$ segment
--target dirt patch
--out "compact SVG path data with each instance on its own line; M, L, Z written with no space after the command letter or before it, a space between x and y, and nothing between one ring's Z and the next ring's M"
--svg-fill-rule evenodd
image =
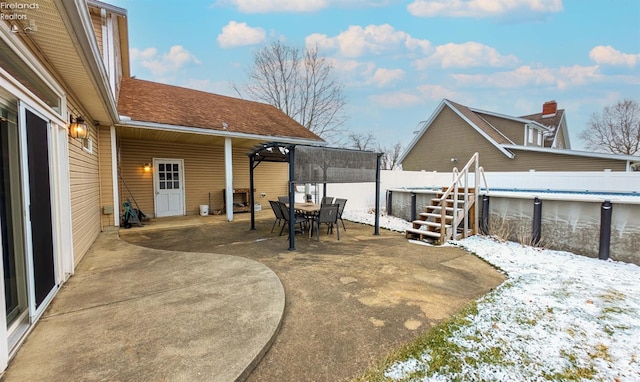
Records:
M270 231L273 219L256 220L256 230L250 230L249 222L243 221L158 230L121 230L121 238L129 242L148 247L169 250L227 254L250 258L263 263L272 269L282 281L286 295L285 315L280 332L267 354L249 377L248 381L345 381L359 375L394 349L499 285L504 277L485 262L459 248L451 247L433 247L411 244L400 233L382 230L379 236L373 236L373 227L347 222L347 230L341 232L341 241L323 232L319 243L304 236L296 236L296 251L289 251L287 235L277 236L278 230Z

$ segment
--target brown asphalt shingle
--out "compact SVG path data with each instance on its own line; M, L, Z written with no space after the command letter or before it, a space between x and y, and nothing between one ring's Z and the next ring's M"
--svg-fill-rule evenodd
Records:
M467 107L463 105L457 103L450 100L446 100L453 106L461 113L472 122L486 134L494 140L498 144L514 144L502 134L493 126L480 117L479 114L474 112Z
M547 135L545 138L545 147L550 147L553 142L558 131L558 127L562 119L564 113L564 109L559 109L553 117L543 117L542 113L533 114L519 117L521 118L531 120L539 123L545 126L553 129L553 134Z
M289 137L312 140L323 142L321 138L273 106L266 104L174 86L131 78L122 78L118 103L118 111L120 115L129 117L134 121L146 122L223 131L223 123L227 124L226 132L241 133L279 137Z

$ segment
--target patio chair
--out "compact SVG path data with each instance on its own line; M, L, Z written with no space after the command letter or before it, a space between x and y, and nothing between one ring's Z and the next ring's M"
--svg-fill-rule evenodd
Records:
M277 201L274 201L270 200L269 202L272 209L274 213L275 217L271 232L274 230L276 223L280 226L280 224L284 219L282 211Z
M290 211L286 204L282 202L277 202L281 210L283 217L285 223L283 224L279 235L281 235L284 230L290 223ZM308 223L307 217L296 213L294 216L295 220L293 224L295 225L300 224L300 231L304 233L304 224Z
M313 219L312 226L312 230L314 224L316 228L317 240L319 242L320 230L320 224L328 224L328 232L334 227L332 226L337 224L338 214L338 210L339 206L336 204L322 204L319 213ZM340 240L339 227L336 229L338 241Z
M278 201L284 203L289 203L289 197L287 196L278 196Z
M322 199L321 204L333 204L334 202L334 197L324 196Z
M346 232L346 227L342 218L342 216L347 200L348 199L336 198L335 201L335 205L336 203L339 207L338 208L338 216L337 218L342 222L343 228Z

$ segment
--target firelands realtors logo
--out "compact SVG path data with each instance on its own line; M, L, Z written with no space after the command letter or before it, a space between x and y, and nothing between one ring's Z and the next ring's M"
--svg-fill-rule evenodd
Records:
M0 20L16 21L17 20L27 20L28 17L25 11L39 9L39 3L18 3L0 2Z

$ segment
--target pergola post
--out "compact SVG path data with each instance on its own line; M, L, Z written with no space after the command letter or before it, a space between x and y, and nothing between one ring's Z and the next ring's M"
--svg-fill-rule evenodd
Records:
M295 168L294 164L295 160L295 147L291 146L288 153L289 157L289 250L291 251L295 250L295 185L294 181L295 179Z

